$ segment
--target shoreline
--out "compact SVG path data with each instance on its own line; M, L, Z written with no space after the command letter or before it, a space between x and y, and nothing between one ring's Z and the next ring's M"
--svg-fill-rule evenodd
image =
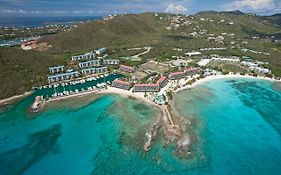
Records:
M2 105L6 105L14 102L15 101L20 99L21 98L31 95L33 92L34 91L30 91L26 92L20 95L17 95L3 99L0 100L0 107Z
M131 91L110 87L106 88L108 89L102 89L98 91L94 91L86 92L80 94L76 94L68 96L58 98L47 101L47 103L55 101L59 101L64 100L91 95L100 94L116 94L120 95L124 97L130 97L130 96L142 101L153 105L159 107L159 106L144 96L144 93L134 93ZM202 79L196 80L193 84L189 85L186 85L175 90L174 93L177 93L184 90L192 88L209 81L221 79L236 78L249 78L254 79L265 80L273 82L281 82L281 80L277 80L272 78L264 77L256 77L249 75L229 74L225 75L214 75L206 77ZM28 91L23 94L10 97L4 99L0 99L0 106L2 105L6 105L26 96L30 95L34 92L32 91Z
M226 74L228 75L215 75L206 77L202 79L196 80L193 84L184 86L174 91L174 93L177 93L184 90L188 89L193 88L206 82L215 80L224 79L234 79L241 78L250 79L265 80L273 82L281 82L281 80L277 80L272 78L264 77L256 77L249 75L230 74Z

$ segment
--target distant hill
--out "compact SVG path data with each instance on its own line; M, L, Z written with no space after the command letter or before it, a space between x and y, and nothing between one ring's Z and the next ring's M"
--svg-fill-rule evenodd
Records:
M48 52L55 53L68 53L91 49L104 46L113 48L118 47L136 46L140 45L141 46L157 42L160 43L165 42L167 35L172 36L176 36L184 32L192 32L193 27L196 27L195 23L187 27L182 27L176 31L168 31L164 28L169 25L169 20L161 20L152 13L145 13L138 15L127 15L115 17L114 19L106 21L95 21L86 23L71 31L67 32L63 32L56 35L49 36L42 39L42 42L48 42L54 47ZM239 11L225 12L204 11L196 14L194 16L200 25L211 33L220 33L224 32L229 33L234 33L240 37L247 37L251 35L265 35L277 33L279 29L273 25L277 19L277 17L268 17L250 16ZM217 25L217 23L204 23L200 21L200 18L211 18L215 20L221 20L230 21L234 23L232 26L228 25ZM161 14L162 17L173 16L169 14ZM190 44L188 40L185 44Z
M113 47L118 46L123 46L142 45L149 44L150 39L156 36L162 31L163 23L158 21L152 14L142 14L140 15L133 15L119 16L109 21L95 21L91 22L81 25L76 29L69 32L65 32L55 35L43 38L42 42L49 42L53 46L51 52L60 53L66 53L107 46Z
M228 12L228 14L241 15L245 15L245 13L243 13L243 12L239 10L234 10L236 11L225 11L221 13L227 14Z

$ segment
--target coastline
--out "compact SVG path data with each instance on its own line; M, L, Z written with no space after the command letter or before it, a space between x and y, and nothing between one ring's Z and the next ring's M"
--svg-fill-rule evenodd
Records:
M34 91L30 91L26 92L24 94L18 95L16 95L8 98L2 99L0 101L0 107L2 105L6 105L14 102L15 101L27 96L31 95L33 92Z
M214 80L223 79L240 78L245 78L254 79L265 80L273 82L281 82L281 80L277 80L272 78L264 77L256 77L248 75L231 74L226 74L228 75L215 75L206 77L202 79L200 79L194 82L193 84L184 86L174 91L176 93L177 93L184 90L188 89L193 88L206 82Z
M124 97L130 97L130 96L146 103L148 103L156 107L160 107L159 106L149 99L145 97L144 98L144 93L134 93L131 91L110 87L107 87L107 89L102 89L98 91L97 90L93 91L90 91L78 94L62 97L56 99L48 100L47 103L57 101L61 101L74 98L80 97L84 97L89 95L102 94L115 94L120 95ZM215 75L206 77L202 79L196 80L193 84L189 85L186 85L175 90L174 93L177 93L183 90L193 88L199 85L209 81L221 79L236 78L247 78L265 80L275 82L281 82L281 80L271 79L273 78L261 77L256 77L248 75L230 74L226 74L228 75ZM28 91L23 94L19 95L17 95L3 99L0 100L0 106L2 105L6 105L14 102L15 101L32 94L34 92L32 91ZM187 80L186 83L188 82Z

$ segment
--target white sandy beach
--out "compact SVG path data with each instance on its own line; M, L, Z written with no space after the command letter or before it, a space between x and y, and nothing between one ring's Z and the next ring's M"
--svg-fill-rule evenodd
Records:
M193 88L199 85L209 81L221 79L225 79L240 78L245 78L258 79L263 80L274 81L281 82L281 80L276 80L271 78L265 77L256 77L248 75L231 74L226 74L228 75L219 75L209 76L202 79L198 80L194 83L191 85L187 85L183 87L177 89L175 92L178 92L186 89Z
M108 87L107 89L103 90L100 91L95 94L115 94L125 97L130 97L130 96L135 98L141 101L148 103L152 105L157 106L156 104L149 99L145 97L144 96L145 93L134 93L131 91L129 91L125 90L112 87Z

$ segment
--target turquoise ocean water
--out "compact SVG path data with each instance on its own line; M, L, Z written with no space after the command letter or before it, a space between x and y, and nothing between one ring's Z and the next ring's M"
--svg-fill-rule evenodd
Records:
M193 89L183 91L176 95L176 109L185 117L191 120L194 124L192 129L196 134L194 158L180 160L174 156L174 145L163 148L163 137L159 136L150 152L146 154L143 151L144 135L146 130L155 119L155 114L160 113L156 109L132 99L126 99L116 95L107 95L98 97L86 103L82 103L86 99L81 99L81 104L76 102L68 105L68 101L48 109L36 116L29 114L28 109L34 97L27 97L18 103L0 110L0 175L9 175L20 174L29 175L38 174L42 175L65 174L75 175L100 174L281 174L281 92L273 89L272 82L246 79L232 79L230 80L217 80L203 84Z

